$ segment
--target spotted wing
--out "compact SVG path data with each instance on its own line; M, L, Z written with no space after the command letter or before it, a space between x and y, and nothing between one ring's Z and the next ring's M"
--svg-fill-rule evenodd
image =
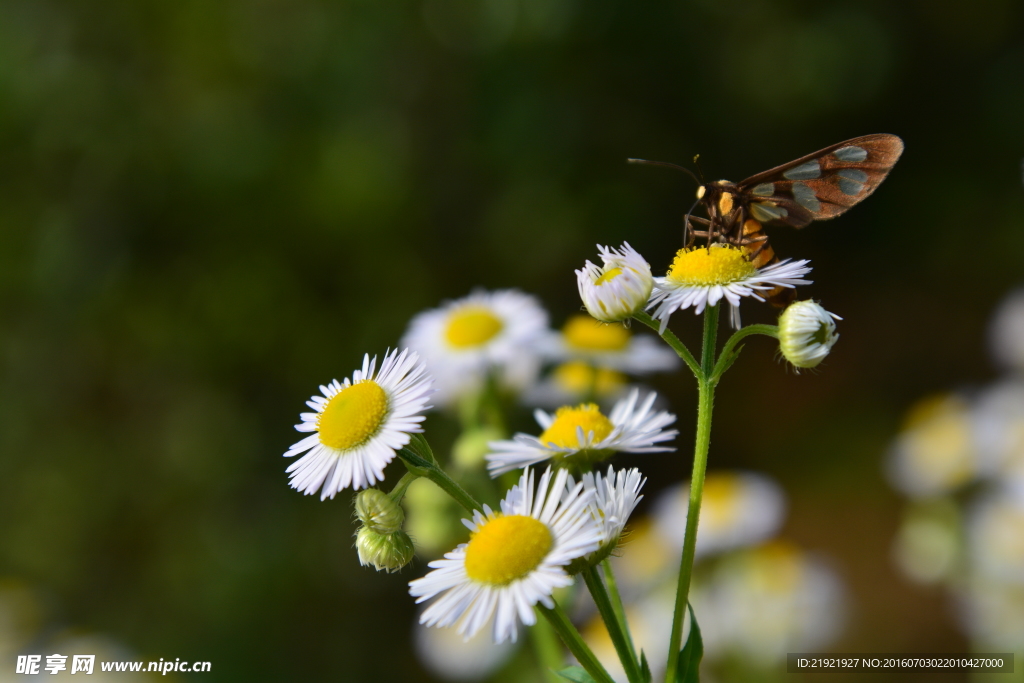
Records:
M747 179L736 186L747 201L749 216L763 223L783 223L800 229L815 220L829 219L841 214L870 195L886 177L905 147L899 137L887 134L875 134L847 140Z

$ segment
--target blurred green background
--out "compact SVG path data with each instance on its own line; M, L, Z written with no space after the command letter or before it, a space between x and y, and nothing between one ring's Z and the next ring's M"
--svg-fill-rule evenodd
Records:
M385 576L357 566L348 494L324 503L289 489L281 455L299 436L291 428L317 384L350 375L363 355L396 345L411 315L478 287L518 287L541 297L557 326L580 306L573 272L603 244L632 243L662 275L681 239L680 219L696 189L683 173L624 164L632 156L687 163L698 152L706 175L737 180L849 137L884 132L902 136L907 151L879 192L844 217L800 231L774 230L771 238L780 255L812 259L815 283L803 291L842 316L840 343L821 372L795 375L774 359L775 346L755 339L719 389L710 467L745 467L775 476L791 498L786 536L831 557L850 589L851 619L837 651L965 651L943 594L907 583L891 565L890 547L902 502L883 479L881 458L908 405L923 395L994 377L984 347L984 327L992 306L1023 274L1024 51L1021 3L1009 0L887 2L531 0L73 2L1 0L0 15L0 570L45 595L48 623L105 633L147 656L212 661L209 681L430 680L409 653L414 606L404 587L424 566ZM643 467L651 492L688 476L695 390L680 372L652 380L679 416L681 454L619 459ZM679 314L673 326L685 339L696 339L696 319ZM746 321L771 321L774 311L747 303Z

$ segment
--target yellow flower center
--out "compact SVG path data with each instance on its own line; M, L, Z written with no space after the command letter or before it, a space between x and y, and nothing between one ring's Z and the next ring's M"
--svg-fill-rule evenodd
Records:
M539 565L551 549L554 540L550 530L546 525L532 517L521 515L509 515L492 518L473 534L466 548L465 565L467 576L475 581L492 585L503 586L526 576Z
M686 285L706 286L726 284L742 280L756 274L757 269L746 257L742 250L728 245L716 245L709 249L705 247L682 249L678 252L668 273L668 279L675 284Z
M386 393L374 380L363 380L346 388L331 398L320 414L317 423L320 442L329 447L341 450L347 450L360 445L376 434L388 413L389 401Z
M625 385L627 378L622 373L606 368L595 368L584 361L571 361L558 366L553 372L554 381L565 391L575 394L582 394L590 390L592 386L596 394L600 396L609 394Z
M462 348L481 346L489 341L503 330L503 323L491 310L481 307L465 307L450 316L445 332L445 336L449 344L455 347Z
M628 345L630 338L630 332L620 324L608 324L602 323L587 315L578 315L570 319L565 325L562 332L568 346L585 351L620 351Z
M736 522L738 510L738 503L741 492L741 486L739 478L733 473L713 473L706 476L703 491L703 501L700 522L710 530L721 530L727 528ZM689 496L687 491L684 495Z
M961 399L951 396L936 396L921 401L913 407L906 420L908 428L904 433L903 440L908 452L908 460L917 476L951 487L967 483L974 475L975 461L974 436L967 406Z
M555 420L543 433L539 438L542 443L553 443L558 446L568 448L578 447L577 427L581 427L585 435L593 431L596 442L604 439L613 431L614 427L610 420L602 414L596 404L582 404L576 407L564 406L556 411Z
M622 273L622 269L618 267L614 267L605 271L598 279L594 281L594 285L602 285L613 280L616 277Z
M766 543L751 552L748 566L751 583L755 589L773 595L787 595L799 590L804 581L804 567L799 550L792 543L785 541L777 540Z

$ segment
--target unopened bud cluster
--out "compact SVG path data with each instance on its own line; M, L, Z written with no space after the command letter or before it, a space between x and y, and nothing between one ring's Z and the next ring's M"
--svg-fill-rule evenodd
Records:
M398 571L412 560L415 550L412 540L402 529L404 521L404 512L400 505L379 489L370 488L359 493L355 499L355 513L362 525L356 536L356 546L361 566L373 565L376 570Z

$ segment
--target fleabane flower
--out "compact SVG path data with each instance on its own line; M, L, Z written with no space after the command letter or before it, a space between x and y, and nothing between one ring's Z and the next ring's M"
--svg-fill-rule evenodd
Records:
M639 391L635 389L626 398L619 401L608 416L603 415L596 404L584 404L559 408L553 416L539 409L533 414L544 431L539 437L518 433L514 439L490 442L491 452L485 456L491 477L546 460L592 463L603 461L616 452L648 453L670 451L675 449L654 445L674 438L678 431L663 429L675 421L675 416L667 412L652 409L657 394L651 391L639 405Z
M778 335L780 350L784 358L796 368L815 368L827 355L840 336L836 333L836 320L842 320L839 316L829 312L814 301L807 300L792 303L780 315L778 323Z
M919 401L908 411L903 429L890 446L887 467L890 482L898 489L913 498L930 498L950 493L969 484L990 468L979 454L969 402L961 396L948 394L934 396Z
M633 468L616 472L610 465L606 474L587 472L582 475L581 480L585 490L593 490L594 496L588 510L598 523L601 531L601 545L596 551L581 558L569 566L569 573L575 574L589 566L594 566L609 556L617 547L629 517L643 496L638 493L646 481L638 469ZM574 480L569 477L569 488L573 488Z
M575 271L577 276L579 292L587 311L598 320L609 323L627 320L646 306L653 287L653 278L649 264L628 243L624 243L619 250L597 244L603 264L601 268L587 260L583 269Z
M731 305L731 319L734 327L739 327L739 305L742 297L752 297L760 301L766 300L759 293L779 287L790 288L811 283L801 278L811 270L806 259L794 262L786 260L761 268L755 267L742 249L726 244L713 244L708 247L683 248L678 252L666 276L655 278L654 291L648 307L655 308L653 316L661 321L660 334L666 329L670 315L676 311L692 307L698 315L707 307L717 305L723 298Z
M644 374L654 372L676 370L680 364L679 357L668 347L651 335L634 335L622 324L610 324L599 322L590 316L581 314L570 317L560 331L548 335L543 346L544 355L555 361L583 361L597 368L606 368L630 374Z
M421 615L419 622L428 626L455 627L467 640L491 621L494 642L516 641L518 621L531 626L537 620L532 606L540 603L549 608L553 608L552 591L574 582L564 567L575 559L595 551L601 544L601 528L587 509L595 494L579 483L567 491L568 472L561 469L555 476L548 467L535 487L532 471L527 469L501 502L499 513L486 506L464 522L471 532L470 540L428 565L434 570L422 578L410 582L410 593L420 603L439 596Z
M766 476L755 472L733 471L713 471L707 473L703 487L703 495L698 524L696 551L698 557L759 543L772 537L781 527L785 516L786 502L781 486ZM686 482L666 489L654 502L653 513L657 530L676 552L682 549L685 541L686 519L688 515L690 484Z
M354 371L351 380L335 381L320 387L321 395L314 395L306 404L316 412L300 414L302 422L295 427L299 432L314 432L292 446L283 456L290 457L306 454L287 468L292 486L305 494L315 494L319 489L323 500L346 488L362 489L384 479L383 468L394 458L396 451L409 443L411 433L422 432L420 425L432 388L432 382L417 354L406 349L400 353L396 349L386 354L377 373L375 359L365 354L361 370Z
M624 395L629 387L628 377L623 373L606 368L597 368L584 361L579 360L563 363L552 369L546 378L539 382L522 397L522 402L531 406L547 408L556 408L570 403L583 401L590 398L602 405L609 405Z
M1009 294L998 306L989 325L989 344L993 357L1000 366L1020 372L1024 370L1024 289L1017 289Z
M451 405L463 397L481 390L489 374L493 375L503 387L520 392L533 383L541 368L537 342L547 330L547 314L535 297L515 290L484 291L479 289L468 296L416 315L411 321L402 343L420 354L435 377L437 392L433 399L437 405Z

